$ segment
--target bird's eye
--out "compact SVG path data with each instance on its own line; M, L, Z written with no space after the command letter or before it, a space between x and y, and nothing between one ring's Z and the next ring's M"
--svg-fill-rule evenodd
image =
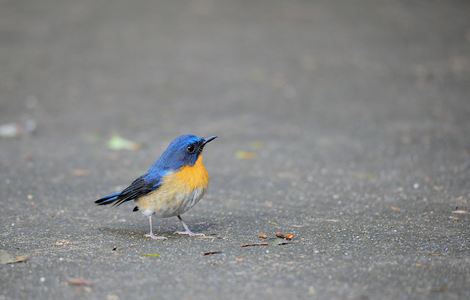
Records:
M187 148L187 152L191 154L194 153L195 149L195 146L193 145L189 145Z

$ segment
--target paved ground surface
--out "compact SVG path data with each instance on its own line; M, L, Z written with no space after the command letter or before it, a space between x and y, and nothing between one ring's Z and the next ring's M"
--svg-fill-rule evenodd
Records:
M0 138L0 248L14 255L28 255L28 262L0 265L0 299L67 299L71 298L114 299L266 299L271 298L312 299L468 299L470 295L470 237L469 226L470 180L470 4L466 1L133 1L0 1L0 124L35 119L37 132L15 139ZM155 227L170 239L162 242L145 239L147 220L128 205L117 208L94 207L93 199L123 187L143 172L174 136L188 132L221 137L207 148L205 160L212 178L211 187L205 199L185 216L192 229L214 235L214 239L186 238L171 234L180 228L176 218L155 221ZM279 245L272 239L267 247L240 248L240 244L257 242L260 230L271 236L278 230L297 234L291 244ZM113 132L144 145L138 151L111 151L105 144ZM69 278L85 278L93 285L77 288L66 283ZM205 251L223 251L217 255L203 256Z

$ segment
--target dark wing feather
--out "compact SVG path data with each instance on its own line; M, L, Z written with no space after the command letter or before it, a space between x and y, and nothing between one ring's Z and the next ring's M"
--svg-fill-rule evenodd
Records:
M143 175L132 182L130 186L125 189L118 195L116 200L113 204L113 206L118 206L127 201L133 200L145 195L153 191L159 187L159 183L152 182L147 181Z

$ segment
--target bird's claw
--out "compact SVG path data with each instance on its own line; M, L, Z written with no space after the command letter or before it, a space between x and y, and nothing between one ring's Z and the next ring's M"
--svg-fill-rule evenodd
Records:
M146 234L143 236L148 237L155 240L166 240L167 238L168 237L161 236L157 236L153 234Z

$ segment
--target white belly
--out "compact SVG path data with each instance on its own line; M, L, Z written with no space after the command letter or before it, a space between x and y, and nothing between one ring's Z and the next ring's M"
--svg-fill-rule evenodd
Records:
M205 189L200 188L202 189L195 189L192 193L184 195L185 194L180 194L175 197L177 198L176 201L177 203L181 203L179 207L177 208L175 212L171 213L171 211L169 216L175 216L183 214L185 212L191 208L196 204L199 202L199 201L203 196L205 192ZM167 216L162 216L165 217Z
M175 193L170 196L162 197L162 193L158 193L147 195L145 200L149 200L151 201L145 201L152 205L145 205L145 207L139 207L144 215L148 216L154 214L159 217L165 218L180 215L184 213L198 203L205 193L205 189L201 188L196 189L189 193ZM138 203L142 201L137 201L138 206L140 206Z

